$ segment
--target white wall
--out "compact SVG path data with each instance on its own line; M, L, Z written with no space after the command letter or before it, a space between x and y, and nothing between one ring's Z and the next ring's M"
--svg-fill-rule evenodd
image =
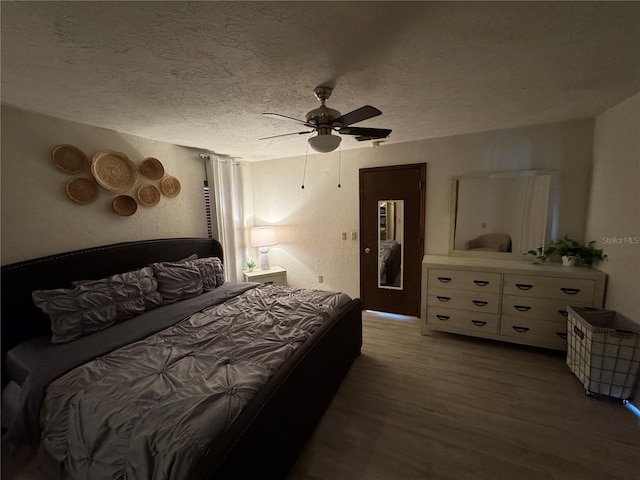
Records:
M177 237L207 237L203 195L204 167L195 150L15 109L2 105L1 188L1 264L6 264L41 256L77 249L125 241ZM166 173L175 176L181 182L181 193L176 197L170 198L163 196L156 206L148 208L139 205L136 213L130 217L122 217L112 212L111 203L116 194L101 188L97 201L88 205L78 205L66 196L65 185L73 177L61 171L51 161L50 151L58 144L71 144L81 149L89 158L99 150L114 150L124 152L138 166L145 157L156 157L163 163ZM142 183L159 184L140 176L135 188ZM90 171L86 170L81 176L90 177Z
M568 122L425 140L401 144L393 144L343 151L341 155L341 188L337 188L339 152L310 155L307 164L305 188L301 190L305 157L296 157L248 164L253 180L253 208L255 225L276 224L279 244L271 250L271 263L287 268L288 282L295 286L341 290L355 297L359 297L359 240L353 241L350 234L359 230L359 206L358 177L360 168L423 162L427 162L426 222L425 253L444 254L448 253L449 230L450 184L452 176L481 172L532 169L555 169L559 172L558 235L568 234L580 238L584 237L592 155L593 120L577 120ZM348 240L341 240L341 232L349 232ZM324 277L324 284L317 283L318 274ZM301 151L305 148L301 138Z
M603 249L608 258L597 267L608 274L608 281L606 297L606 307L620 312L628 317L640 322L640 301L638 297L640 286L640 93L639 93L596 117L594 135L594 151L593 174L588 212L587 239L597 241L597 246Z

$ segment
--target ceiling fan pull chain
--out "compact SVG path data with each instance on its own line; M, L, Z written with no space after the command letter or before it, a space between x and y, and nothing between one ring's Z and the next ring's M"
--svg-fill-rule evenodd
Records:
M306 176L306 172L308 155L308 151L309 147L308 142L307 144L306 153L305 158L303 175L303 179L301 187L301 189L304 189L305 187L304 185Z
M341 152L342 150L340 146L339 151L339 172L338 188L341 188Z

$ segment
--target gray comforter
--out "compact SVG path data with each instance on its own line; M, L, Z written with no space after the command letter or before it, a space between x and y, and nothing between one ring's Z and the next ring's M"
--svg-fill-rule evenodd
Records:
M185 478L220 432L227 428L256 393L305 340L349 298L344 294L264 285L247 291L235 298L203 310L169 328L95 359L69 372L50 385L41 414L42 446L63 465L69 478L152 479L172 479Z

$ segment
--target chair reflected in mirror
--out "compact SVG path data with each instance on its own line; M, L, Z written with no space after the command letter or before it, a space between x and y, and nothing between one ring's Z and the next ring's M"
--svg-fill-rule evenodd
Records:
M465 241L465 250L502 252L512 252L512 241L510 235L506 234L482 234L470 240Z
M394 240L383 240L380 242L379 253L379 258L380 286L400 286L400 279L402 254L400 244Z
M404 200L380 200L378 204L378 288L399 289L403 289L403 256L404 224Z

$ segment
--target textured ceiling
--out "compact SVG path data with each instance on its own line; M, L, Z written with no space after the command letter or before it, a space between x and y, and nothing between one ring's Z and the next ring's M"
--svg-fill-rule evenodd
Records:
M259 137L300 130L295 123L261 116L261 112L273 112L304 119L306 112L319 106L312 89L321 83L336 87L327 105L345 113L368 103L382 110L383 115L356 125L394 129L386 143L393 143L594 116L640 90L640 2L75 2L1 2L2 102L32 111L176 144L201 148L250 161L305 155L307 135L257 141ZM344 135L342 149L363 147L357 140Z

